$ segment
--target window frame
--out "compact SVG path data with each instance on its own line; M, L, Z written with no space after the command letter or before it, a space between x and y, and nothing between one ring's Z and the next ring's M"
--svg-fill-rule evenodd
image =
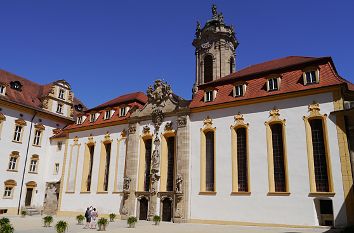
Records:
M64 100L65 100L65 90L61 88L59 88L58 97L59 99Z
M268 78L267 77L267 81L266 83L267 87L267 91L269 92L276 91L280 90L281 78L278 76L273 76ZM276 83L276 88L274 88L274 83ZM271 88L271 82L270 84L271 80L273 84Z
M320 81L320 72L318 67L310 67L303 70L303 82L305 86L307 85L318 84ZM314 72L315 72L315 76L313 81L312 82L308 82L307 78L307 74Z
M212 102L216 99L217 91L218 90L212 89L206 89L204 92L204 101L205 103ZM211 99L207 98L210 97L211 97Z
M112 110L111 109L107 109L104 113L104 120L109 120L111 118L112 114Z
M28 173L30 173L37 174L38 172L39 160L39 156L37 155L32 155L30 160L29 162L29 166Z
M13 199L14 191L14 190L17 185L16 181L14 180L6 180L4 183L4 188L3 199ZM9 195L6 194L9 192ZM11 190L8 190L9 189Z
M6 94L6 86L8 86L2 83L0 83L0 95L1 95L5 96Z
M57 103L57 106L56 113L61 114L63 114L63 110L64 106L62 103Z
M16 120L15 121L14 133L13 135L12 142L18 143L22 143L22 140L24 132L24 128L27 124L26 123L23 119L18 119ZM17 130L19 126L20 130Z
M96 113L90 113L90 123L93 123L97 120Z
M247 86L245 83L235 83L233 89L233 97L235 98L244 96L246 92ZM241 89L241 93L242 91L241 95L237 95L237 90L238 88Z

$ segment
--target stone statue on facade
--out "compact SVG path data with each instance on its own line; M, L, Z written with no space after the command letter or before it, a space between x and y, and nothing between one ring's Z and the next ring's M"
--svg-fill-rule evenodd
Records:
M213 4L212 7L212 12L213 18L217 18L217 8L215 4Z
M183 179L181 175L179 174L178 173L176 180L176 193L183 193L182 187L183 181Z
M123 191L125 192L129 192L130 190L130 188L131 178L125 176L124 178L123 187Z
M153 86L149 86L147 90L148 101L152 103L154 104L152 105L160 106L172 93L171 87L165 82L159 79L154 82Z
M196 38L200 38L201 34L201 26L199 21L197 21L197 26L195 34Z

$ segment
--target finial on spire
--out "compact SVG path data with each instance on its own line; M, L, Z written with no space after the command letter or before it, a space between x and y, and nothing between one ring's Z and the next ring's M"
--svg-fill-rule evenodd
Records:
M199 21L197 21L197 26L195 34L196 38L199 38L201 33L201 26Z
M213 4L212 7L212 12L213 18L217 18L217 8L215 4Z

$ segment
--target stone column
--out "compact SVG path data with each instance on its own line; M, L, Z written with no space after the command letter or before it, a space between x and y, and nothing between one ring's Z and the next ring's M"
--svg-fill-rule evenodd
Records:
M126 219L130 216L136 214L135 207L136 198L135 195L135 190L137 190L137 183L138 179L137 174L138 164L139 154L138 156L139 140L139 136L136 130L140 124L134 123L129 125L128 135L127 140L126 167L126 172L125 176L130 180L130 185L129 190L126 190L123 195L123 203L121 211L121 215L122 219Z
M189 189L189 161L190 149L189 126L189 118L186 114L185 116L179 116L177 122L177 153L176 172L177 176L176 185L175 203L174 214L173 218L176 223L186 222L189 217L188 215L189 207L188 202L189 204L189 195L188 197Z

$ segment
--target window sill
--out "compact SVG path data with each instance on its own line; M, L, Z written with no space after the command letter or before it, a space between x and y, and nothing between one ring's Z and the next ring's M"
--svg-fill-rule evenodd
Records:
M108 191L97 191L96 194L108 194Z
M13 197L5 197L4 195L3 199L13 199Z
M335 196L335 192L312 192L307 196L312 197L331 197Z
M218 193L214 191L202 191L198 193L200 194L198 195L207 195L214 196Z
M75 194L75 191L67 191L64 193L69 194Z
M12 142L20 144L22 144L22 141L18 141L12 140Z
M231 192L231 194L229 195L234 196L250 196L251 194L251 192Z
M31 144L33 145L32 146L41 148L40 147L42 146L40 145Z
M8 172L18 172L18 170L15 170L7 169Z
M90 194L92 192L88 191L81 191L80 194Z
M269 192L268 191L267 196L290 196L290 192Z
M28 171L29 174L38 174L38 172L36 172Z
M119 191L113 191L112 194L123 194L125 192Z

